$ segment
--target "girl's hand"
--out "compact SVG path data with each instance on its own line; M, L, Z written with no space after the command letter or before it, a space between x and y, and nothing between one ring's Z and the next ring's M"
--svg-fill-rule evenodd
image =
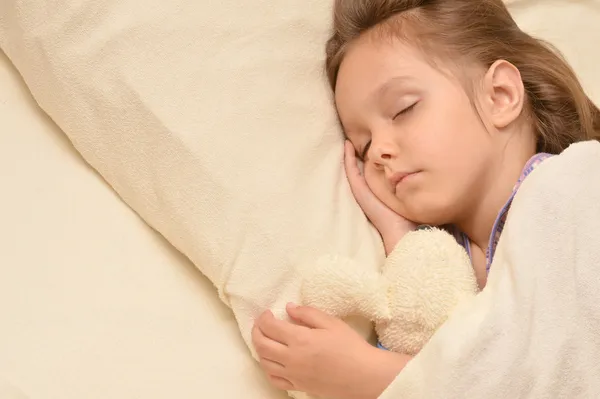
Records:
M407 363L410 357L378 349L369 344L349 326L341 320L332 317L314 308L289 305L287 310L289 315L297 324L277 319L268 311L262 314L256 322L252 332L252 340L260 359L261 366L274 386L280 389L305 392L313 395L331 398L356 399L375 399L383 392Z
M405 234L415 229L416 225L412 222L404 218L389 208L374 195L367 183L358 166L354 147L349 141L345 141L345 168L347 176L353 195L367 217L381 235L387 256L392 252L395 246Z

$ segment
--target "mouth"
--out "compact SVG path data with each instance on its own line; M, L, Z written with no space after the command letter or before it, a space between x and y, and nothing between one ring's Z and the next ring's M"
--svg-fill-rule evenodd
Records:
M399 191L398 190L403 184L411 179L415 176L420 173L420 171L416 171L414 172L400 172L396 173L390 178L390 182L395 191Z

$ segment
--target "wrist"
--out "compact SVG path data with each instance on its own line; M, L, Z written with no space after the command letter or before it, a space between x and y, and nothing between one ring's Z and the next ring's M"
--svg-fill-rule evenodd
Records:
M418 225L413 223L407 224L409 225L404 224L401 228L396 228L393 232L386 234L382 234L382 238L383 238L386 256L390 254L395 248L402 238L411 231L429 230L433 228L431 225L423 224Z
M383 242L386 254L386 256L390 254L395 248L405 235L417 229L416 225L410 227L404 226L400 229L396 229L390 232L380 235L382 235Z
M360 399L377 399L387 388L391 384L412 358L411 356L371 347L372 349L365 362L369 367L365 376L368 382L365 385L366 390L360 394Z

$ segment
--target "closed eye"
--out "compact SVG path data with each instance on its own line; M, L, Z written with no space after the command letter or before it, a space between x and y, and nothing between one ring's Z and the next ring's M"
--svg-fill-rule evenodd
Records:
M415 103L408 107L404 109L398 113L393 117L393 120L395 120L399 117L409 112L414 109L414 108L418 103L419 102L415 102Z

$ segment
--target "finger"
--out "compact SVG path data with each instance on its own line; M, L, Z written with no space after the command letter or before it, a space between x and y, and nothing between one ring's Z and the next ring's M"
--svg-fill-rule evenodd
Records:
M344 164L347 174L352 177L361 176L361 172L358 166L355 150L353 146L350 141L346 141L344 145L345 156L344 157Z
M252 341L255 349L259 357L282 364L286 361L287 346L273 340L265 336L257 326L255 326L252 331Z
M287 379L275 376L271 376L269 375L268 377L269 381L275 388L286 391L295 390L295 388L293 384L288 380Z
M354 148L350 142L346 142L345 147L346 151L345 162L345 168L347 177L353 194L361 207L365 207L369 205L380 202L379 201L372 192L367 183L357 164Z
M336 324L339 320L315 308L304 306L297 306L294 304L288 304L287 311L289 315L293 320L301 323L310 328L317 329L326 329L331 327Z
M306 327L295 325L288 321L276 319L270 311L265 311L259 318L256 324L257 326L264 336L284 345L288 345L293 338L295 336L301 333Z
M265 373L269 375L283 378L285 374L285 367L281 364L277 362L267 359L261 358L259 362L261 367L265 372Z

